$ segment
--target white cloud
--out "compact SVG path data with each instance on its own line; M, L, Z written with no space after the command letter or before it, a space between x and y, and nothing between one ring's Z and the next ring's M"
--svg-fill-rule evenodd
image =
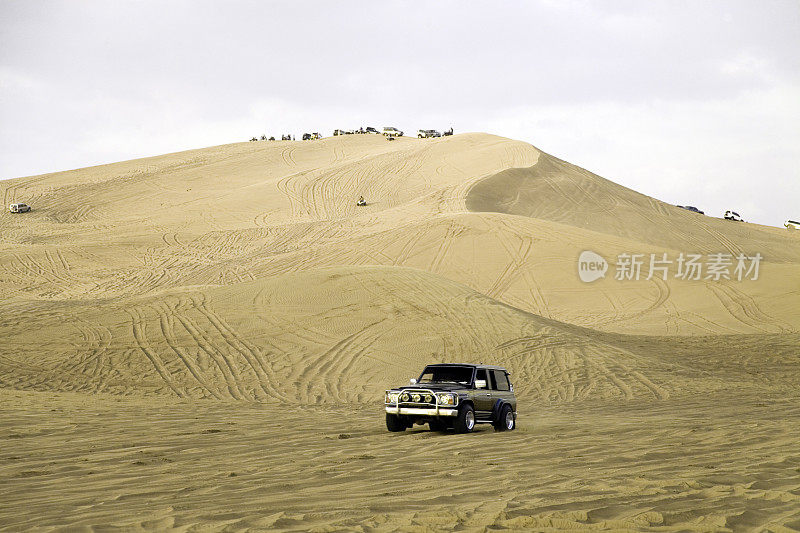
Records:
M8 95L25 91L41 91L45 87L43 83L23 73L10 68L0 66L0 90L4 94Z

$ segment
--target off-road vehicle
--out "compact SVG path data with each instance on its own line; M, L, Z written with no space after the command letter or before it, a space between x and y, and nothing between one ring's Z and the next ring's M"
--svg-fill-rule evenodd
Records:
M418 138L436 138L441 137L441 135L438 131L434 130L426 130L420 129L422 130L418 130Z
M737 213L729 210L725 212L724 219L736 221L743 222L743 220L741 216Z
M471 432L477 423L490 423L499 431L512 430L516 427L517 403L513 388L509 379L509 374L503 367L481 364L433 364L425 367L418 379L411 379L411 385L385 391L386 426L388 430L394 432L402 431L416 424L429 424L431 431L442 431L452 428L458 433Z
M31 207L24 203L11 203L8 210L12 213L20 213L27 212L31 211Z
M384 127L383 131L383 135L387 136L388 137L398 137L403 136L403 132L393 127Z

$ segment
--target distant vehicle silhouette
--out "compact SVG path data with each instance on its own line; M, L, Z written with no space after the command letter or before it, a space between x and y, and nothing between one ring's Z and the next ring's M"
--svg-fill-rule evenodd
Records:
M27 212L31 211L31 207L24 203L11 203L8 210L12 213L20 213Z
M741 216L737 213L729 210L725 212L724 219L729 220L744 222L744 221Z
M704 212L693 206L684 206L678 205L677 207L693 212L701 214L704 214Z

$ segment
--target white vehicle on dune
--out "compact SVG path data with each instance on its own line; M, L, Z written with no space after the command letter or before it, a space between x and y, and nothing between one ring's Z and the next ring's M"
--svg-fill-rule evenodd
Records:
M9 207L10 213L20 213L27 212L31 211L31 207L24 203L12 203Z
M418 138L436 138L441 137L441 135L438 131L434 130L424 130L420 129L422 130L418 130Z
M384 127L383 131L383 135L389 137L399 137L403 136L403 132L393 127Z
M725 212L724 219L729 220L741 222L744 222L743 218L736 212L729 210Z
M800 230L800 222L793 220L787 220L784 225L787 229L789 229Z

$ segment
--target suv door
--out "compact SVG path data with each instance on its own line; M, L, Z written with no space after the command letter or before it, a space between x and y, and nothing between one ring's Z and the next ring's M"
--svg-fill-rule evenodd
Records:
M491 376L490 384L492 389L491 393L493 404L498 400L503 400L509 403L514 411L516 411L516 399L511 387L510 381L505 371L494 369L495 370L490 370Z
M493 401L491 389L490 390L491 384L489 380L489 376L486 369L476 369L475 383L476 387L474 398L476 417L485 418L490 415L493 407ZM479 388L478 383L479 379L485 382L485 387Z

